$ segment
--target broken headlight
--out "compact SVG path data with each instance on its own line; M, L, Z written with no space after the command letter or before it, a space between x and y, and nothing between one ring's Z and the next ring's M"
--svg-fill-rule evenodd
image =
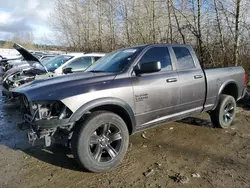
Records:
M34 118L42 120L57 119L64 119L69 118L72 114L72 113L69 108L64 105L61 101L34 101L30 103L30 111L33 112L31 113L37 117Z

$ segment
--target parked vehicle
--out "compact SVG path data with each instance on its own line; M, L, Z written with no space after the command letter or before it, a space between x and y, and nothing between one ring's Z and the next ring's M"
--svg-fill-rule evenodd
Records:
M39 64L38 60L42 62L47 59L48 61L48 59L56 56L58 54L46 54L43 52L37 53L39 52L32 52L32 53L27 50L23 47L18 44L14 44L13 47L15 49L21 54L22 59L18 60L14 60L5 62L6 63L2 66L3 71L5 72L13 68L25 68L30 67L32 68L34 63ZM25 50L22 50L23 49Z
M24 61L23 57L21 56L17 56L15 57L7 57L9 58L4 57L0 60L1 68L2 66L2 71L6 72L7 70L7 66L8 68L9 63L21 62Z
M83 71L91 65L98 59L104 56L104 53L96 53L82 54L76 53L59 55L47 61L41 62L34 56L27 51L27 50L20 46L16 46L16 49L25 57L29 57L29 66L15 67L6 72L3 76L3 95L13 100L12 89L18 87L23 84L30 82L34 80L43 79L60 75L71 73L79 72Z
M129 142L129 135L164 122L170 122L182 119L186 117L204 112L208 112L215 127L224 128L229 128L235 118L236 110L236 102L245 95L246 75L242 67L235 67L211 69L202 69L193 49L187 45L177 45L156 44L152 45L145 45L127 48L110 53L90 67L84 73L58 77L45 80L35 81L17 88L13 91L21 97L25 123L21 124L19 128L31 127L28 135L29 141L33 143L36 139L44 139L46 146L50 146L53 140L69 140L74 157L82 167L94 172L104 172L117 166L122 160L125 155Z
M44 55L42 56L38 59L42 62L48 61L50 59L56 56L57 55Z

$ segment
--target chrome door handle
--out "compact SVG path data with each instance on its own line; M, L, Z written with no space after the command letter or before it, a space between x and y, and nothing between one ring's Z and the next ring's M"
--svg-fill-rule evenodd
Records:
M177 82L177 78L172 78L165 80L169 83L173 82Z
M197 79L203 78L203 76L201 75L195 75L194 78Z

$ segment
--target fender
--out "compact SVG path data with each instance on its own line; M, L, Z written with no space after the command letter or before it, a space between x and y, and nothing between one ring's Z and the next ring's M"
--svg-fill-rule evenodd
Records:
M105 98L96 99L87 103L83 105L75 112L74 112L69 121L70 122L75 122L79 120L85 113L96 107L98 107L106 105L115 105L120 107L126 112L130 119L132 127L132 134L135 130L136 124L134 113L132 109L129 104L128 104L124 101L120 99L116 98L109 97L105 97Z
M238 89L239 88L237 82L236 84L235 80L229 80L225 82L220 86L220 87L218 92L214 106L212 110L216 110L215 109L217 106L219 102L220 95L221 95L223 90L224 90L227 85L231 84L235 84L237 88L237 91ZM239 95L239 91L238 90L238 95Z

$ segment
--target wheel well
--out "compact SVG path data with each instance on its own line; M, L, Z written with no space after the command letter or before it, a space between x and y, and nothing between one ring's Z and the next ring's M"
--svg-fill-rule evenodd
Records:
M132 122L127 111L121 107L116 105L101 105L103 106L99 106L92 109L89 111L91 112L103 110L107 111L112 112L118 115L123 119L127 126L129 132L131 135L133 131Z
M225 87L221 93L222 94L223 94L229 95L235 98L236 101L238 98L238 88L236 84L235 83L231 83L229 84Z

